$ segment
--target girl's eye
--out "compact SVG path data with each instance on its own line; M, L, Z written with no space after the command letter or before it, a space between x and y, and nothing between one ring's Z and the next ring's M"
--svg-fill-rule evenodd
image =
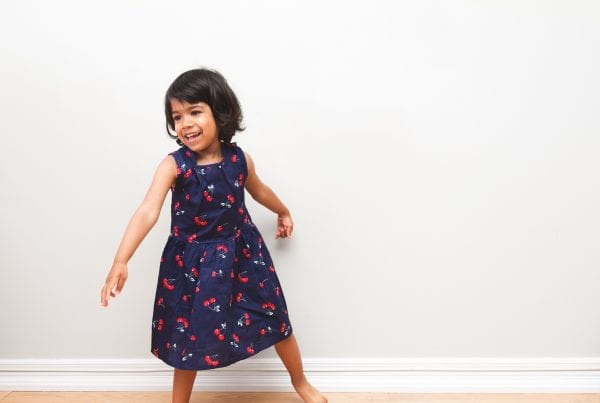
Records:
M201 111L193 111L192 114L197 113L201 113Z

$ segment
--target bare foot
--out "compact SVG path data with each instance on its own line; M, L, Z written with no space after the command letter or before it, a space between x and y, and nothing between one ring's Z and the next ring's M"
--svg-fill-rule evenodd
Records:
M296 384L292 383L295 389L304 401L306 403L325 403L329 400L323 395L315 388L305 379L303 381Z

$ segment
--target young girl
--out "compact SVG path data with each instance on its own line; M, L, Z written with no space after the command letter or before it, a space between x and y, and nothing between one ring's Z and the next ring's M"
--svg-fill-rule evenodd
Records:
M327 402L326 398L308 382L304 374L299 349L293 333L283 292L273 261L261 234L253 222L244 202L244 188L258 202L277 214L277 228L274 239L290 237L294 228L290 212L270 188L257 176L252 158L230 139L241 130L242 114L237 98L221 74L207 69L194 69L181 74L168 88L165 98L166 131L181 147L167 155L159 164L148 192L128 225L101 293L101 305L107 307L109 298L120 294L128 275L127 264L137 248L157 220L168 189L172 192L170 232L161 256L153 309L151 353L174 369L172 402L188 402L197 371L228 366L273 346L290 374L292 385L305 402Z

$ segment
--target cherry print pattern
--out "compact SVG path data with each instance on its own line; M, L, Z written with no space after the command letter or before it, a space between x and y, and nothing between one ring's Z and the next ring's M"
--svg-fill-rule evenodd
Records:
M171 187L171 230L161 255L152 319L151 353L170 366L181 369L205 370L227 366L256 354L291 335L292 329L283 292L270 254L258 229L253 223L245 205L244 182L247 175L247 166L242 149L235 143L221 143L224 159L219 163L197 165L195 153L185 145L171 153L177 164L177 180Z

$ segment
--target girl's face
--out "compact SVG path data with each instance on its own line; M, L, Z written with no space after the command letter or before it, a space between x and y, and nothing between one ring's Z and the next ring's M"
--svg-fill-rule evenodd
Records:
M220 148L218 132L216 123L209 105L203 102L192 104L172 99L170 101L174 128L181 142L197 153L204 151L208 151L209 153L218 152Z

